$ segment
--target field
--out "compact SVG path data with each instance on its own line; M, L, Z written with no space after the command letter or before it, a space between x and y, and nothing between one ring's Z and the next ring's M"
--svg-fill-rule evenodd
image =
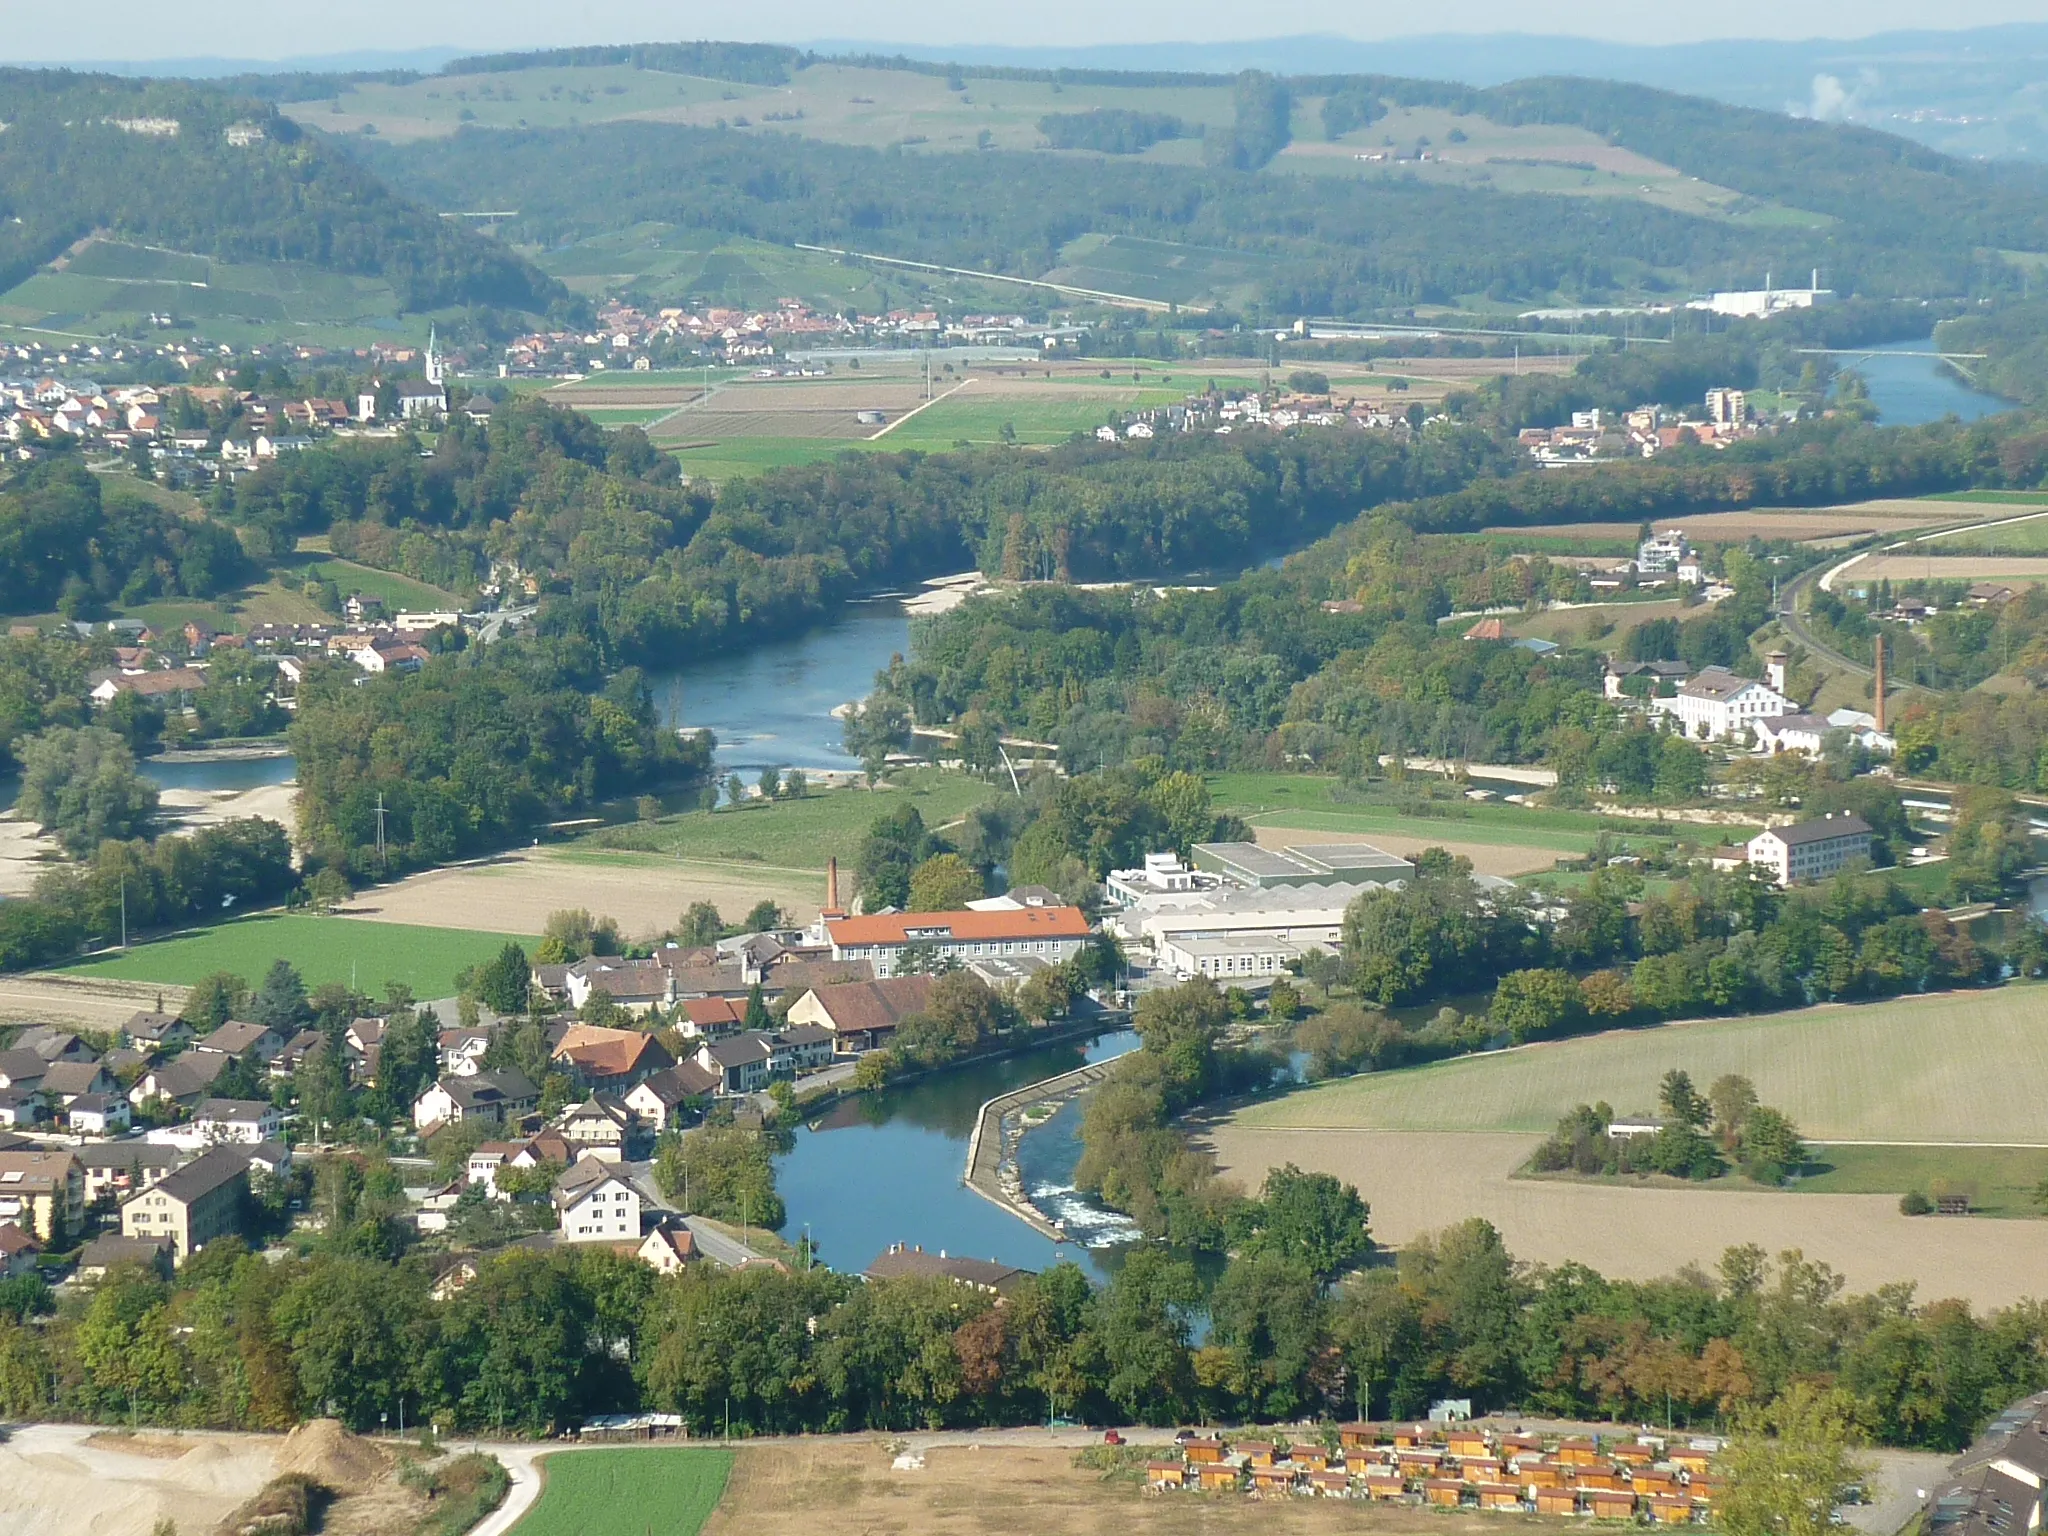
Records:
M1773 1256L1795 1249L1843 1274L1853 1292L1898 1282L1915 1284L1922 1302L1953 1296L1990 1308L2048 1292L2048 1221L2002 1221L1902 1216L1896 1193L1792 1193L1736 1188L1643 1188L1514 1177L1541 1139L1533 1135L1413 1131L1280 1129L1249 1123L1250 1115L1204 1129L1226 1172L1255 1189L1269 1168L1288 1163L1353 1182L1370 1205L1374 1240L1396 1247L1474 1216L1492 1222L1518 1260L1553 1266L1576 1260L1617 1279L1668 1276L1693 1263L1710 1272L1729 1246L1754 1243Z
M397 295L387 282L321 270L300 263L227 263L164 249L97 240L35 273L0 296L0 323L82 335L146 334L151 314L170 316L177 334L198 330L215 340L241 344L289 331L295 338L337 345L400 337L427 323L423 315L401 320Z
M456 972L495 956L513 934L388 923L370 923L298 914L262 914L190 931L62 968L64 974L81 977L188 985L215 971L228 971L258 983L273 961L282 957L298 968L309 990L328 983L349 983L376 997L388 982L402 982L423 1000L453 995Z
M1922 541L1933 546L1943 555L1963 554L2036 556L2048 553L2048 516L2037 516L2018 521L1994 523L1983 528L1936 536Z
M1972 521L1998 515L1994 510L1943 502L1888 498L1821 508L1772 509L1760 508L1668 518L1659 523L1682 528L1695 543L1739 543L1752 539L1805 541L1877 533L1903 533L1920 528ZM1593 522L1488 529L1487 534L1512 542L1522 539L1612 540L1627 544L1632 552L1637 523Z
M1663 1072L1682 1067L1702 1086L1728 1072L1750 1077L1764 1102L1782 1109L1813 1139L2048 1144L2038 1107L2048 1093L2048 987L2014 986L1981 993L1959 993L1859 1005L1830 1005L1774 1015L1686 1023L1549 1042L1414 1069L1355 1077L1297 1092L1245 1111L1243 1124L1257 1128L1306 1127L1544 1134L1576 1103L1604 1100L1623 1113L1652 1111Z
M1806 1172L1793 1188L1802 1193L1877 1193L1898 1195L1914 1190L1927 1195L1945 1182L1970 1195L1972 1211L1980 1214L2011 1217L2040 1217L2044 1207L2033 1198L2048 1177L2048 1149L1927 1147L1891 1144L1887 1145L1816 1145Z
M724 1501L705 1529L707 1536L813 1536L822 1529L887 1536L1012 1536L1021 1529L1056 1536L1331 1536L1364 1531L1376 1536L1469 1536L1494 1527L1497 1516L1399 1507L1373 1507L1322 1499L1257 1500L1245 1497L1156 1497L1127 1479L1074 1467L1072 1449L1036 1444L1043 1432L995 1431L984 1445L925 1449L922 1469L894 1473L884 1440L817 1437L792 1444L739 1448Z
M540 1461L545 1481L538 1501L513 1529L517 1536L643 1536L652 1531L664 1536L694 1536L718 1506L735 1459L729 1450L708 1449L598 1450L557 1453Z
M815 792L801 801L753 802L743 808L685 812L650 822L604 828L566 845L524 850L425 872L359 893L342 918L385 924L539 932L549 912L574 905L617 919L628 938L650 937L672 929L690 904L708 900L732 921L762 899L776 901L791 922L808 923L823 904L826 859L836 855L843 871L842 899L851 898L854 854L873 819L908 795L930 827L945 826L993 791L965 775L920 769L871 794L864 787Z
M1603 604L1590 604L1504 618L1510 634L1516 638L1540 638L1560 644L1586 643L1589 637L1597 636L1603 647L1617 648L1629 630L1662 618L1685 618L1689 613L1682 602L1675 600L1638 601Z
M1634 847L1661 845L1680 831L1699 840L1721 840L1721 829L1603 819L1591 813L1457 801L1441 803L1448 814L1433 817L1409 814L1396 804L1340 803L1331 798L1335 781L1311 776L1245 773L1212 776L1211 787L1218 806L1246 816L1263 846L1360 840L1406 856L1434 845L1471 859L1477 872L1511 877L1551 870L1558 858L1584 855L1604 828Z
M1278 259L1261 253L1211 248L1125 236L1087 234L1063 247L1058 265L1044 275L1048 281L1186 306L1234 305L1256 298L1261 285L1281 267Z
M1946 541L1939 545L1921 547L1942 549L1942 554L1902 553L1873 555L1853 567L1853 577L1859 582L1886 579L1896 582L1912 580L2038 582L2048 578L2048 554L1951 554L1952 544Z

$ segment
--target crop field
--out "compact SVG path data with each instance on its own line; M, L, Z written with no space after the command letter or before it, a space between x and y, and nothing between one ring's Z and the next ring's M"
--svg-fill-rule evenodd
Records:
M1954 504L1891 498L1819 508L1776 509L1764 508L1671 517L1659 523L1682 528L1695 543L1734 544L1752 539L1804 541L1874 533L1898 533L1997 516L1995 511ZM1492 528L1484 532L1507 540L1556 538L1624 541L1632 548L1639 526L1633 523L1595 522Z
M150 314L169 314L180 330L200 329L210 337L231 342L272 335L287 325L298 336L336 342L403 332L396 294L387 282L330 272L297 263L224 263L189 254L97 240L56 266L43 268L0 296L0 323L95 335L146 332Z
M2010 986L1999 990L1816 1008L1740 1019L1699 1021L1550 1042L1403 1071L1366 1075L1301 1091L1245 1111L1243 1124L1258 1127L1352 1127L1397 1130L1547 1133L1574 1104L1603 1099L1623 1114L1653 1110L1662 1073L1680 1067L1702 1085L1730 1072L1750 1077L1763 1101L1787 1112L1807 1135L1819 1140L2048 1143L2039 1108L2048 1089L2048 987Z
M1944 535L1922 541L1925 549L1944 555L2033 556L2048 555L2048 515L2015 522L1996 522L1982 528Z
M367 923L300 914L261 914L186 932L62 968L69 975L188 985L215 971L229 971L257 984L274 960L284 958L298 968L309 990L328 983L350 983L376 997L388 982L403 982L420 998L441 998L454 993L456 972L494 956L514 934L386 923Z
M1912 580L1959 581L1996 580L2027 583L2048 580L2048 553L2032 554L1952 553L1952 540L1915 547L1915 551L1873 555L1844 574L1858 584L1886 579L1896 582ZM1919 551L1936 549L1944 552L1938 555Z
M1508 631L1513 637L1546 639L1563 646L1595 643L1612 650L1628 632L1644 624L1665 618L1685 618L1689 613L1682 602L1674 599L1588 604L1524 615L1504 616Z
M648 1536L694 1536L718 1506L733 1466L733 1452L714 1448L586 1450L542 1458L543 1489L538 1500L513 1529L517 1536Z

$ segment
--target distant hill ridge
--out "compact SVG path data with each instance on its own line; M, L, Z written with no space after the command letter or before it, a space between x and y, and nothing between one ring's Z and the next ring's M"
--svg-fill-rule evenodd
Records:
M509 250L406 200L365 169L262 101L195 83L0 68L0 240L0 292L8 289L92 231L231 261L294 262L389 281L407 311L465 305L537 312L567 298L566 290Z

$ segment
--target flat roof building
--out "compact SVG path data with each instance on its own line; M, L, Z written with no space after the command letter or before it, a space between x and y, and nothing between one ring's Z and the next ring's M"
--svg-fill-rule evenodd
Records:
M1195 844L1190 853L1195 870L1213 873L1236 885L1252 889L1266 889L1280 886L1342 882L1386 883L1413 878L1413 862L1365 843L1295 845L1284 848L1268 848L1249 842Z

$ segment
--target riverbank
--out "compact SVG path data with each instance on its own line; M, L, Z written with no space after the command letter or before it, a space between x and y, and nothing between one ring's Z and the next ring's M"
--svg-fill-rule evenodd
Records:
M1024 1086L986 1101L981 1107L968 1148L965 1177L967 1186L985 1199L1016 1216L1056 1243L1071 1239L1063 1224L1047 1216L1031 1199L1018 1165L1023 1137L1051 1121L1058 1110L1105 1078L1118 1056ZM1033 1122L1032 1110L1047 1110Z

